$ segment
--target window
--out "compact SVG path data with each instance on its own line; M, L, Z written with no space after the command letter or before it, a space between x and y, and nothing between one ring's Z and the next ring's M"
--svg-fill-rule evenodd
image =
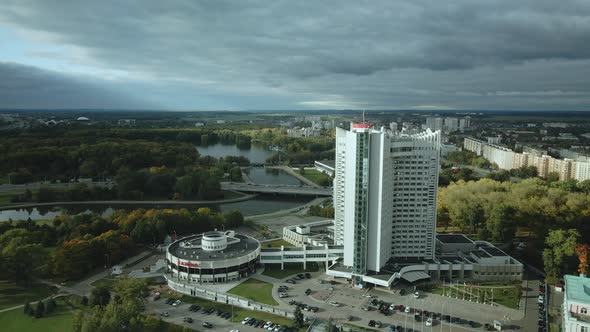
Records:
M583 314L587 314L587 308L581 308L580 313Z
M583 326L581 328L581 332L588 332L588 328Z

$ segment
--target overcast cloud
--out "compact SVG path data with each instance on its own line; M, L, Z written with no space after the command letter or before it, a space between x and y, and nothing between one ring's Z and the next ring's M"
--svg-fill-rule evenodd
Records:
M590 99L590 1L523 0L519 1L391 1L194 1L48 1L4 0L0 6L0 25L11 38L0 42L0 107L74 107L198 109L362 109L486 109L589 110ZM59 97L51 92L59 90Z

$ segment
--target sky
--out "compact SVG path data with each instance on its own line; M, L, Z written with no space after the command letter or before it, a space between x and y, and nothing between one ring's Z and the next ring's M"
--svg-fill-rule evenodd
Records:
M157 0L98 1L66 0L55 1L3 0L0 4L0 108L69 108L203 110L359 109L378 110L590 110L590 1L520 0L453 0L437 1L357 0L353 1Z

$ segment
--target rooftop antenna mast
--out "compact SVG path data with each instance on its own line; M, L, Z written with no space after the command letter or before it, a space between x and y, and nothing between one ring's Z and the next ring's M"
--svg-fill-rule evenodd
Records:
M363 124L366 123L365 116L365 110L363 110L362 117L362 122Z

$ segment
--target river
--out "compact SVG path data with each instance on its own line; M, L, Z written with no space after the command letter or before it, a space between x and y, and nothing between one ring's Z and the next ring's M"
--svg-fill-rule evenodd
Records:
M217 158L228 156L242 156L247 158L253 163L265 163L267 158L272 156L274 152L268 149L263 146L253 143L249 149L241 149L234 145L224 145L220 143L204 146L195 146L200 155L205 156L211 156Z
M95 213L106 217L111 216L117 209L158 208L166 208L166 206L143 206L139 205L131 207L127 206L102 205L94 206L58 207L49 208L49 207L27 209L9 210L0 211L0 221L19 220L26 220L29 218L32 220L50 220L57 216L62 214ZM201 207L208 207L216 211L225 212L227 211L238 210L245 216L249 216L274 212L301 206L312 200L308 197L284 198L285 197L262 196L262 195L251 200L225 204L213 205L185 206L182 208L193 209ZM173 206L169 208L181 208L177 206Z
M61 214L95 213L107 217L111 215L118 209L157 208L166 208L166 206L143 206L139 204L135 206L117 206L113 205L95 206L55 207L51 208L45 207L26 209L0 211L0 221L17 220L50 220ZM217 211L226 212L224 211L238 210L245 216L269 213L292 208L303 205L313 198L300 196L295 198L289 197L260 196L251 200L225 204L213 205L188 206L183 208L195 208L207 206ZM217 158L227 156L243 156L247 158L253 163L264 163L267 157L273 156L273 152L259 145L252 144L251 149L240 149L234 145L215 144L207 146L196 146L198 152L202 155L212 156ZM254 183L272 185L302 185L301 181L280 169L270 169L259 167L254 167L245 170L249 177ZM169 208L181 208L176 205Z

